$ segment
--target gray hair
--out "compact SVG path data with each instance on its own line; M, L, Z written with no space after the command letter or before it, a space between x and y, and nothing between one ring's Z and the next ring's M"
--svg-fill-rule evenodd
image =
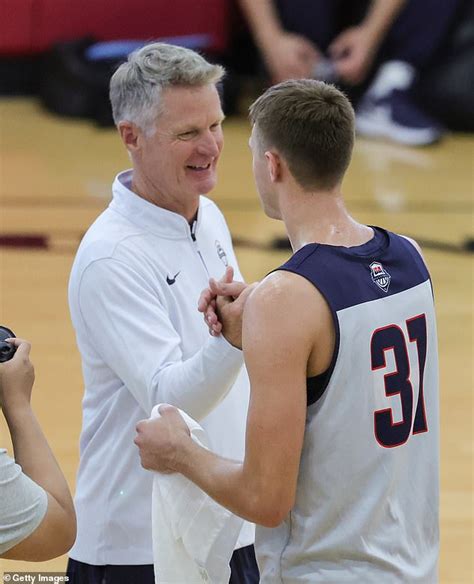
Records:
M197 53L189 49L168 44L156 42L145 46L131 53L127 61L118 68L112 77L110 83L110 99L112 107L113 118L116 125L121 121L131 121L145 131L154 131L154 122L159 112L159 103L161 90L170 86L203 86L209 84L217 84L225 74L224 68L210 63Z

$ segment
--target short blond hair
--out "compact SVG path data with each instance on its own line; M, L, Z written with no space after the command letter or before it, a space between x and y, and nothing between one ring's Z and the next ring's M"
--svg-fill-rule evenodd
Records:
M283 82L268 89L250 106L250 121L255 125L259 141L258 147L265 149L274 148L284 157L293 176L302 187L308 190L333 188L341 181L350 162L354 142L355 120L354 111L347 97L335 87L316 80L304 79Z

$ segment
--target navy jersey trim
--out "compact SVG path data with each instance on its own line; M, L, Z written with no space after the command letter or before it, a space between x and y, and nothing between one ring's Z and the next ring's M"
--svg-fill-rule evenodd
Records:
M306 388L307 394L307 407L318 401L323 394L328 384L332 370L331 370L330 366L326 371L319 375L307 378Z
M278 269L293 272L304 276L315 285L327 300L332 309L337 312L346 308L392 295L413 287L429 279L428 271L419 253L407 239L374 226L374 237L365 244L348 248L315 243L308 244L299 250L284 264ZM383 287L381 278L384 272L390 280L388 286ZM374 264L378 264L383 272L375 272ZM410 269L407 269L407 251L410 257Z

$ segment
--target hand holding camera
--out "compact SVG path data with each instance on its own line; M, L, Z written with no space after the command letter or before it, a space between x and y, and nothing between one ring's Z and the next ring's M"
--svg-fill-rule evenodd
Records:
M11 330L4 326L0 326L0 364L11 359L16 351L16 347L13 343L5 341L8 339L13 339L16 335Z
M0 404L7 418L12 413L20 408L30 405L32 388L35 376L34 372L34 368L29 358L31 346L27 341L15 337L13 332L5 327L0 327Z

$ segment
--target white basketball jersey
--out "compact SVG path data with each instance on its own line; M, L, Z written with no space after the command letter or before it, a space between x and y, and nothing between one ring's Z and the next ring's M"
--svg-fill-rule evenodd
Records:
M333 313L336 330L336 344L334 357L319 396L308 396L307 418L295 505L284 522L275 529L258 528L256 544L262 583L387 584L433 584L437 583L439 470L438 425L438 365L436 329L432 291L428 272L419 254L407 239L374 227L375 237L365 245L349 248L311 244L301 249L281 268L301 275L313 283L325 297Z

